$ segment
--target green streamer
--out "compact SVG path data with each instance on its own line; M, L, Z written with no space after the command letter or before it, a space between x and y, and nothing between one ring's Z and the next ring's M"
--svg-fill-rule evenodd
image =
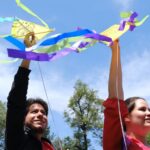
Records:
M129 18L131 16L131 12L121 12L120 15L121 18Z
M18 59L10 60L0 60L0 64L7 64L16 62L20 59L16 58Z
M94 40L89 38L85 38L80 36L81 37L76 37L68 38L62 41L58 42L58 43L51 46L39 48L35 50L33 50L33 52L42 53L51 53L61 50L65 48L69 48L73 45L72 44L78 41L82 40L82 42L87 42L94 43L92 42L96 40ZM81 51L85 48L81 48L80 51Z
M37 19L41 21L41 22L44 26L49 28L47 24L37 15L28 8L22 3L21 4L20 0L16 0L17 5L23 9L25 11L31 15L37 18Z
M141 26L149 17L149 15L145 16L141 21L135 21L135 26Z

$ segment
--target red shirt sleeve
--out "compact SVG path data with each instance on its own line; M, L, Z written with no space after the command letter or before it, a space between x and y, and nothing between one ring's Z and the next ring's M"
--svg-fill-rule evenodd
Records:
M112 98L114 99L107 99L103 104L105 108L104 113L104 123L103 140L103 150L121 150L122 142L122 134L120 122L119 116L118 105L118 99L116 98ZM125 117L128 113L128 111L125 102L123 100L119 100L120 104L120 107L122 119L123 121ZM123 123L124 125L124 120Z

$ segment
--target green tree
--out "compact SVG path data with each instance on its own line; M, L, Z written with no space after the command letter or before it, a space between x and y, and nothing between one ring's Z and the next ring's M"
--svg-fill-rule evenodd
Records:
M146 138L147 142L147 144L149 144L150 146L150 134L148 134Z
M62 150L62 141L59 137L55 137L57 136L52 132L51 133L50 126L48 126L45 131L44 133L44 137L50 140L55 148L57 150ZM63 150L64 150L64 149L63 148Z
M4 104L1 100L0 103L0 149L3 148L4 150L4 139L5 131L6 117L6 107L5 102Z
M43 137L44 137L50 140L50 141L54 140L55 136L55 135L52 131L51 133L50 126L48 126L45 131Z
M68 107L69 108L68 110L64 112L64 116L70 127L74 129L74 136L75 142L74 147L78 150L87 150L90 146L90 142L89 133L91 133L97 138L99 138L99 142L101 139L98 137L101 137L101 130L103 126L103 117L101 112L102 110L102 100L98 98L97 93L98 92L94 90L89 88L86 84L79 80L78 80L75 85L74 89L75 89L73 96L70 99ZM96 132L97 131L98 131L100 132Z
M76 148L76 143L75 139L72 139L72 138L68 136L66 137L60 141L61 140L59 138L55 138L53 141L53 144L56 149L57 150L78 150L77 146ZM61 149L60 147L60 143L61 141Z
M68 135L68 137L64 138L63 143L62 141L63 150L77 150L75 146L76 143L75 140L71 139Z

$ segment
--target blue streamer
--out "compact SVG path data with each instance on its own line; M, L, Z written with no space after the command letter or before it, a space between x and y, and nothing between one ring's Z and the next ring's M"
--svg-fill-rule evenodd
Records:
M16 18L14 17L3 17L5 18L1 17L0 18L0 23L7 22L12 22L16 20Z
M79 30L71 32L64 33L59 35L56 37L51 38L47 39L40 44L40 46L47 46L55 44L59 41L65 38L74 37L84 35L86 34L93 33L93 31L86 29L82 29L84 30Z
M7 36L3 38L5 39L17 47L22 51L25 51L25 47L26 48L24 43L23 43L15 38L11 36Z

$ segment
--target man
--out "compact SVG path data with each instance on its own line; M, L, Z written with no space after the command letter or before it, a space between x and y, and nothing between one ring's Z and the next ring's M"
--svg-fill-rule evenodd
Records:
M30 73L29 67L30 61L26 60L23 60L14 78L14 82L13 83L12 88L9 94L8 99L7 107L8 107L7 113L6 124L6 150L54 150L53 146L49 140L42 137L48 123L48 107L46 102L41 99L30 99L26 100L27 91L28 87L28 82L29 78L28 77ZM24 42L26 46L26 47L30 47L34 45L35 43L35 38L34 33L30 33L26 35Z

